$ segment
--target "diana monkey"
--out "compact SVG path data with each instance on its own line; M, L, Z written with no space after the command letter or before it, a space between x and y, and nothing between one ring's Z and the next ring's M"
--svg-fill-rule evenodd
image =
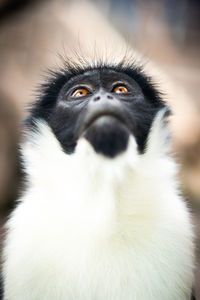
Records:
M179 192L176 177L176 164L169 153L170 139L167 119L170 111L150 77L146 75L142 67L130 59L125 59L117 63L105 60L94 61L89 63L81 59L75 62L68 61L60 71L52 73L49 80L43 87L39 98L34 104L26 121L27 134L22 145L22 157L27 183L26 188L21 197L7 224L7 233L3 255L3 268L4 300L159 300L189 300L192 292L193 278L193 236L189 212Z

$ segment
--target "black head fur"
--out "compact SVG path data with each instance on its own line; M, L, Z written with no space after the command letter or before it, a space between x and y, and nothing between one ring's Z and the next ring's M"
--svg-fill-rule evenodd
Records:
M42 85L42 91L40 92L39 99L35 102L30 110L30 114L24 123L30 128L35 130L35 120L41 119L47 122L60 142L65 152L69 153L73 153L75 149L77 141L80 136L80 130L81 124L86 113L86 107L88 104L88 99L84 100L85 102L70 101L63 99L62 92L69 81L91 73L92 78L104 72L108 78L109 73L125 76L137 86L134 96L130 101L122 100L122 107L118 113L122 113L124 118L129 124L129 128L131 132L136 138L138 149L141 153L145 151L146 140L153 120L156 113L166 105L162 102L161 94L156 88L151 78L145 75L142 67L131 63L126 64L123 62L116 65L112 64L99 62L98 64L93 65L77 63L66 63L64 68L57 72L50 71L48 81ZM96 151L112 157L124 148L123 144L114 152L109 150L107 153L103 151ZM60 105L59 101L66 101L66 105ZM111 149L111 146L105 145L105 147ZM135 95L140 89L139 95ZM120 142L113 143L118 145Z

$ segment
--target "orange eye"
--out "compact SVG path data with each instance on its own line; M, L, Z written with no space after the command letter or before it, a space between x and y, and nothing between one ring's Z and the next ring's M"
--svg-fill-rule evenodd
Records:
M88 91L86 89L82 88L75 90L72 95L72 97L82 97L87 95L88 93Z
M127 93L128 91L128 90L125 86L121 85L123 86L118 86L114 88L113 92L118 94Z

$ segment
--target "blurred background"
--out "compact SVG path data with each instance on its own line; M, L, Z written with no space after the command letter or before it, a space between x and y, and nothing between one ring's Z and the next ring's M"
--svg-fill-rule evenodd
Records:
M166 100L175 112L172 124L173 136L173 146L180 168L180 176L182 191L192 212L196 234L197 256L196 281L196 297L200 300L200 250L200 112L200 99L199 95L200 79L200 60L199 56L200 44L200 0L95 0L91 1L61 0L0 0L0 228L3 233L2 227L13 206L19 190L21 176L18 163L17 146L20 139L21 129L20 122L25 118L27 105L34 100L36 87L43 81L43 75L47 68L56 68L59 64L58 53L61 54L70 52L71 46L75 47L85 43L92 37L98 41L102 41L104 35L108 32L119 41L124 38L131 46L147 57L161 72L159 82L166 93Z

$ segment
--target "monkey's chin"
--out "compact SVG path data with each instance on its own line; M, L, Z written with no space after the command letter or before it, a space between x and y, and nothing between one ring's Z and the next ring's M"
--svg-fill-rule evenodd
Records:
M130 134L129 130L125 124L114 116L109 115L105 115L99 117L92 122L89 127L85 130L83 135L91 144L96 152L104 155L108 157L113 158L122 152L126 151Z

